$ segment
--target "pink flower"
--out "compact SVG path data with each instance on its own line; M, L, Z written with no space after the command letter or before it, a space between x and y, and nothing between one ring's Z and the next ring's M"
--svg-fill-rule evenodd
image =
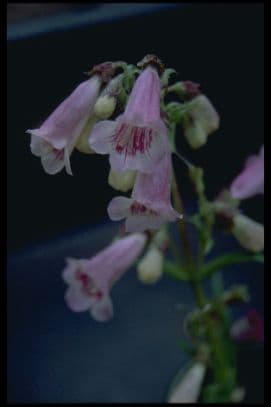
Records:
M68 306L72 311L79 312L89 310L93 318L99 321L107 321L113 317L113 307L109 292L112 287L137 258L145 245L146 237L144 234L134 234L115 241L90 259L67 259L67 265L62 274L64 280L69 286L65 295L65 300Z
M255 310L251 308L244 317L237 320L232 325L230 333L233 338L239 341L253 341L264 342L264 323L263 319L259 313Z
M155 68L149 66L140 74L135 83L126 106L125 112L114 121L107 120L97 123L91 132L89 141L90 145L97 153L104 154L110 154L110 163L114 171L133 170L139 170L146 173L153 172L164 154L167 141L167 130L165 125L160 116L160 80L157 72Z
M248 158L245 164L243 171L235 178L230 187L230 191L232 196L237 199L246 199L258 194L264 194L264 146L262 146L258 155L253 155Z
M41 158L41 162L44 169L48 174L55 174L60 171L65 166L67 173L72 175L69 158L78 139L83 129L89 118L99 93L101 83L101 79L99 75L94 75L89 79L81 83L56 109L39 128L31 130L27 130L27 133L31 134L31 142L30 146L33 154Z
M155 172L150 174L138 173L131 198L123 197L117 197L113 198L108 207L108 211L109 217L113 220L120 220L126 217L126 231L131 232L136 232L143 231L147 229L159 229L165 222L174 221L182 216L172 208L170 200L171 180L171 157L169 152L167 152L157 167Z

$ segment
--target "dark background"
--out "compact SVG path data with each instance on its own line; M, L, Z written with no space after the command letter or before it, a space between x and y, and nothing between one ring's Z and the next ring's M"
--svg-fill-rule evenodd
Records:
M106 184L109 167L107 156L94 155L90 156L74 151L71 160L74 177L68 176L65 172L52 176L45 174L38 158L32 155L29 148L30 136L24 133L26 129L37 127L52 111L85 77L83 73L95 64L108 60L123 60L134 64L148 53L156 53L168 67L176 68L180 80L192 80L201 84L201 88L215 105L221 117L221 125L218 131L210 137L207 145L196 151L190 149L180 133L179 150L195 163L203 165L206 170L207 193L211 199L223 186L227 186L240 170L247 155L258 151L263 142L263 19L264 9L262 4L184 4L170 9L69 30L49 33L8 42L8 125L7 142L8 194L7 198L8 218L8 250L14 250L107 220L106 208L111 198L118 194ZM181 188L186 202L192 201L194 196L187 182L183 164L174 160ZM262 220L262 199L259 207L259 198L254 198L243 205L244 210L258 220Z

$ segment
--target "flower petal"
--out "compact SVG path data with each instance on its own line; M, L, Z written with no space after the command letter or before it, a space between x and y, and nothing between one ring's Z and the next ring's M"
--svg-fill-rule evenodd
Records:
M88 310L92 304L92 299L83 292L80 284L72 284L67 290L65 294L65 300L67 305L72 311L77 312L82 312Z
M108 294L105 294L100 300L95 302L90 309L90 313L92 317L96 320L100 322L104 322L109 320L113 318L113 305L111 299Z
M111 220L120 220L124 218L130 214L130 210L129 209L133 201L129 198L123 197L116 197L112 199L107 208L108 214Z
M152 132L152 140L145 149L136 150L133 154L125 152L125 149L121 152L116 151L114 144L112 151L110 155L110 163L114 171L136 170L145 173L151 173L155 171L157 165L164 155L168 149L168 141L166 131L166 126L160 126L163 131L158 131L155 129L150 127L144 131L148 132ZM133 143L132 130L130 130L129 143Z
M90 134L89 143L90 147L95 151L100 154L108 154L110 151L110 139L114 133L115 128L116 126L116 122L109 120L104 120L106 121L101 121L95 124Z

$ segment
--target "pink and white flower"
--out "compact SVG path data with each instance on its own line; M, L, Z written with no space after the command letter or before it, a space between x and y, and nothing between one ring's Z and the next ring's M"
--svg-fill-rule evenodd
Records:
M90 145L97 153L104 154L110 154L110 163L114 171L133 170L139 170L146 173L153 172L164 154L167 143L167 129L163 121L160 116L160 91L161 89L159 76L155 68L148 66L139 76L135 83L126 106L124 113L117 118L116 121L105 120L96 124L91 132L89 141Z
M67 265L63 272L62 276L64 280L69 286L65 295L65 300L69 308L75 312L81 312L89 310L92 317L98 321L107 321L113 317L113 307L110 295L110 291L112 287L132 264L140 254L146 242L146 236L143 234L133 234L117 240L90 259L67 259Z
M258 155L252 155L246 160L244 168L242 172L235 178L230 187L230 191L232 196L237 199L244 199L249 198L255 195L264 194L264 146L262 146Z
M171 154L167 152L157 167L155 172L150 174L138 173L131 198L123 197L116 197L111 200L108 207L108 213L111 220L120 220L127 217L125 226L127 232L138 232L150 229L158 229L167 222L174 221L183 217L172 208L170 200L171 184Z
M60 171L65 166L67 173L72 175L69 158L89 118L99 93L102 82L100 76L96 74L89 79L81 83L52 113L39 128L31 130L27 130L27 133L31 134L31 142L30 146L33 154L41 158L41 162L44 169L48 174L55 174Z

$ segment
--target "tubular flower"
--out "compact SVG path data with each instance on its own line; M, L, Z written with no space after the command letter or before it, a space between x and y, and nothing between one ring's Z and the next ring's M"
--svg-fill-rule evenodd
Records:
M156 171L150 174L138 173L132 193L131 198L123 197L117 197L113 198L108 207L108 213L111 220L120 220L127 217L125 226L127 232L136 232L143 231L147 229L158 229L167 222L174 221L182 216L172 208L170 200L171 178L171 157L169 151L163 158L156 168Z
M246 161L243 171L235 178L230 187L231 195L235 198L240 199L244 199L249 198L255 195L264 194L264 146L262 146L258 155L253 155L249 157Z
M135 83L126 106L124 113L114 121L105 120L96 124L91 133L89 141L90 145L97 153L104 154L110 154L110 163L114 171L132 170L139 170L145 173L150 173L154 171L158 163L164 155L167 142L167 130L163 121L160 116L160 80L157 72L155 68L148 66L139 76Z
M233 223L232 232L235 237L243 247L250 251L254 252L258 252L264 250L264 226L261 224L253 220L246 216L241 214L238 214L233 217Z
M98 321L107 321L113 317L113 307L110 295L110 291L112 287L121 277L124 273L140 254L146 242L146 236L143 234L133 234L116 241L90 259L67 259L67 265L63 272L62 276L64 280L69 286L65 295L65 300L68 306L72 311L81 312L89 310L92 317Z
M219 126L219 116L215 109L209 100L205 95L201 94L192 99L192 100L188 105L187 119L184 125L184 135L191 147L195 149L200 147L206 143L208 135L215 131Z
M41 158L41 162L44 169L48 174L55 174L60 171L65 166L67 173L72 175L69 158L81 133L86 125L98 96L102 82L100 76L96 74L89 79L81 83L52 113L39 128L31 130L27 130L27 133L31 134L31 142L30 146L33 154Z

